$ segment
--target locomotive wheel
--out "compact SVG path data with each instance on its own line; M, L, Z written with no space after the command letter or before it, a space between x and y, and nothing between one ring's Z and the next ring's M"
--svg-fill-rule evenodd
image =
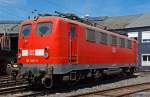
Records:
M125 74L127 76L133 76L134 72L135 72L135 68L125 68L127 69L123 69L123 74Z
M32 78L34 79L28 80L30 87L35 88L40 88L42 85L41 81L42 77L42 75L40 74L35 76ZM28 79L29 79L29 78L28 77Z
M40 80L36 77L30 82L29 83L29 87L35 89L41 88L42 85L41 84Z
M52 88L53 84L53 80L52 77L46 77L42 78L42 84L43 84L45 88L49 89Z
M130 68L128 74L129 76L133 76L134 72L135 72L134 68Z

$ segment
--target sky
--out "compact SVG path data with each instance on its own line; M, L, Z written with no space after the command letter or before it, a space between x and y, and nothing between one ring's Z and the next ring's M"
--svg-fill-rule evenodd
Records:
M82 17L88 15L93 17L104 16L119 16L130 15L146 13L150 13L150 1L148 0L0 0L0 20L22 20L27 19L28 16L33 17L37 15L39 13L47 13L54 14L54 11L57 11L65 13L74 13L79 16ZM35 10L37 11L34 11Z

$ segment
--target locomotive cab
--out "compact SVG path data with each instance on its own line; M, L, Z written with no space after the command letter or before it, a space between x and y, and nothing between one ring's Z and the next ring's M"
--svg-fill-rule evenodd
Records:
M12 67L13 73L16 77L16 71L21 72L21 75L28 77L37 77L38 75L42 75L41 82L43 83L46 81L51 79L51 75L53 74L57 74L61 73L62 67L63 64L75 63L76 61L76 55L77 51L73 48L77 46L75 45L70 45L72 44L76 44L76 38L74 38L75 35L75 26L71 24L68 25L67 22L65 22L59 18L55 17L40 17L33 20L27 20L22 23L20 29L18 47L18 57L17 64L13 64ZM68 35L71 35L73 39L71 41ZM68 54L68 52L70 49L73 53ZM43 73L44 74L44 76L46 77L43 77ZM47 75L45 75L45 74L49 74Z
M26 22L22 24L20 36L19 40L19 44L18 61L19 63L23 63L27 65L30 64L45 64L49 62L50 51L53 46L53 45L57 45L57 42L56 44L55 39L51 38L55 36L55 22L50 20L52 18L47 19L45 18L43 19L39 19L41 20L36 19L27 23Z

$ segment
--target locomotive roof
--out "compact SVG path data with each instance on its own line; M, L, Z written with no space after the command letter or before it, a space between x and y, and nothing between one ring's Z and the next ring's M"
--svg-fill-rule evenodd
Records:
M105 33L113 35L118 36L122 38L125 38L130 40L137 41L126 36L118 34L117 33L106 30L96 27L85 24L77 21L71 20L66 18L58 17L59 18L64 20L70 22L80 25L84 26L88 28L90 28L97 31L105 32ZM55 15L54 17L56 17Z
M74 23L79 25L84 26L88 28L90 28L97 31L104 32L108 34L114 35L119 37L131 40L136 41L136 40L129 38L126 36L118 34L114 32L109 31L96 27L85 24L74 20L69 19L56 16L47 16L41 17L42 16L38 17L35 19L26 20L21 23L24 24L30 23L36 20L36 19L39 20L41 18L52 18L59 19L69 22Z
M60 18L66 21L74 23L80 25L84 26L88 28L90 28L94 30L104 32L108 34L114 35L124 38L131 40L134 40L126 36L118 34L117 33L106 30L96 27L85 24L77 21L72 20L65 18L57 17Z

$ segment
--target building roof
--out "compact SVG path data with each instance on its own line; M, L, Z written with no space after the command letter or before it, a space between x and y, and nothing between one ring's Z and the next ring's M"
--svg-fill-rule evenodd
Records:
M130 28L141 27L150 26L150 13L148 14L144 14L140 16L133 21L128 24L125 28Z
M0 34L5 34L3 33L8 34L14 34L18 33L18 27L21 21L10 21L4 20L0 20Z
M17 21L13 20L15 21L11 20L0 20L0 24L20 24L21 23L21 19L20 21Z
M135 15L123 16L105 17L107 16L103 17L99 17L99 21L98 18L98 16L94 21L94 17L93 20L91 19L93 21L97 23L98 25L99 27L99 25L102 26L107 27L107 29L121 29L128 28L141 27L150 26L150 13L146 14L139 14Z

